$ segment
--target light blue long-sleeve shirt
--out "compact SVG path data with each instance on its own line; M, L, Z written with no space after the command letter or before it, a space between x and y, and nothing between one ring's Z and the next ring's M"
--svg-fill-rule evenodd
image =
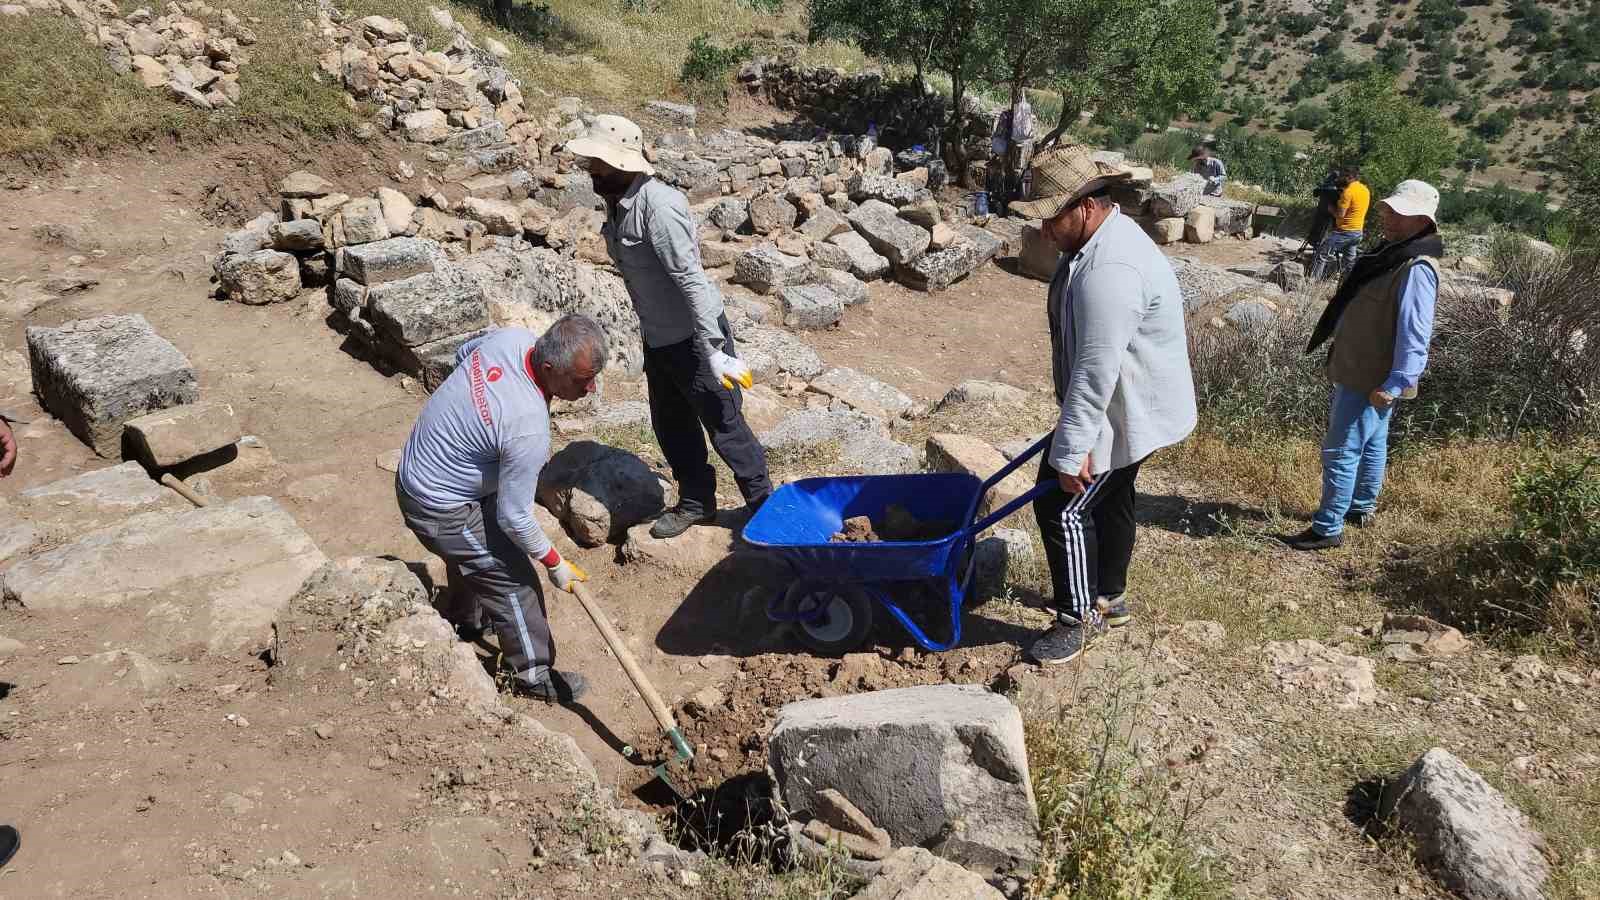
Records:
M1382 391L1392 397L1399 397L1416 386L1426 366L1434 319L1438 287L1438 274L1431 265L1418 265L1412 267L1400 299L1392 367L1390 374L1381 387Z
M398 470L400 487L423 506L442 512L496 494L495 516L502 530L528 555L539 560L551 550L551 543L531 513L540 474L550 455L551 439L547 401L533 377L529 357L538 336L525 328L502 328L467 343L458 351L456 368L429 397L403 449Z

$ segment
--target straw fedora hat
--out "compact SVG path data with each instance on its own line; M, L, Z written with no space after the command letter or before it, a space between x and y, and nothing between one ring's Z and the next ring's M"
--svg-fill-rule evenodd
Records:
M566 142L565 147L568 152L580 157L598 159L620 171L653 175L654 169L645 156L642 131L635 123L624 117L612 115L598 115L584 135Z
M1010 203L1010 209L1031 219L1049 219L1074 202L1111 184L1131 178L1131 173L1094 160L1088 147L1081 145L1065 145L1037 154L1029 168L1031 180L1030 200Z

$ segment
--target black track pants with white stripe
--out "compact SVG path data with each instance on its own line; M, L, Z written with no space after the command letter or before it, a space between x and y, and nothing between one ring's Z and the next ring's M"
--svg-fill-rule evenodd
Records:
M1143 460L1098 476L1085 493L1047 492L1034 501L1034 509L1043 540L1053 585L1054 607L1059 615L1082 620L1098 596L1115 596L1124 592L1136 534L1134 512L1135 480ZM1041 464L1038 480L1056 482L1058 473L1046 460Z

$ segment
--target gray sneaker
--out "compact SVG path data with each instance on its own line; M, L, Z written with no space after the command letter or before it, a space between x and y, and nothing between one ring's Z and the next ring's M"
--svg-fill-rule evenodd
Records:
M709 512L701 509L677 506L662 513L651 526L650 535L657 539L668 539L680 536L692 526L715 523L717 514L714 502L709 508Z
M1133 618L1130 604L1123 593L1112 597L1102 597L1097 599L1097 607L1099 612L1104 618L1107 625L1113 628L1123 627L1131 622Z
M1091 611L1085 619L1081 621L1065 615L1061 615L1059 623L1045 632L1032 643L1029 652L1030 656L1041 665L1054 665L1068 663L1078 658L1097 639L1107 633L1109 627L1098 611Z
M550 703L570 704L578 700L587 692L587 680L579 673L548 669L544 675L538 679L530 682L518 677L512 680L514 692Z

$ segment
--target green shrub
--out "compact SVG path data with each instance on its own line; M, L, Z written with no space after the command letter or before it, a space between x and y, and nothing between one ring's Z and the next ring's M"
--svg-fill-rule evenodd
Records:
M684 82L702 87L720 85L726 78L732 67L750 58L752 51L751 45L747 42L724 48L713 43L709 34L702 33L691 40L682 68L681 78Z

